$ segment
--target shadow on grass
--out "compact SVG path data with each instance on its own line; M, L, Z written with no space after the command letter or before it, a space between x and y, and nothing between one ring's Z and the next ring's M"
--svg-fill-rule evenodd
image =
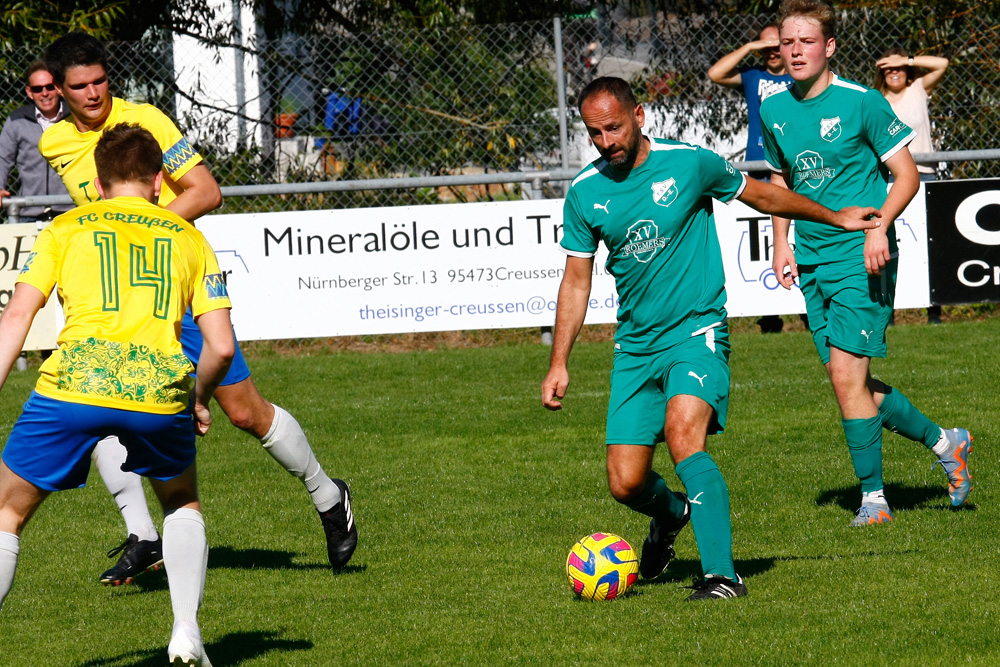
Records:
M237 664L272 653L310 650L314 647L313 643L307 640L282 639L273 631L231 633L205 645L206 652L215 667ZM78 664L78 667L161 667L166 661L167 646L161 649L137 651L126 653L113 657L99 658ZM278 656L272 656L272 662L279 663Z
M651 580L645 580L641 579L634 584L637 589L645 586L669 583L689 582L702 576L702 567L699 559L675 559L671 561L667 571L656 578ZM778 558L754 558L750 559L735 559L734 563L737 573L742 577L752 577L771 570Z
M366 571L367 565L351 565L335 570L327 563L295 563L292 559L300 554L294 552L263 549L237 549L226 546L210 547L208 569L258 569L281 570L328 570L337 575L351 574Z
M890 506L894 510L906 511L921 508L932 508L936 506L946 510L975 511L976 506L967 504L959 508L952 508L946 486L933 487L917 486L909 486L889 483L885 487L885 493ZM816 503L820 505L834 504L854 514L860 505L861 492L860 485L853 485L849 487L843 487L824 491L817 496Z
M367 569L367 565L348 565L339 569L332 569L328 563L296 563L291 560L299 554L294 552L260 549L236 549L226 546L210 547L208 569L256 569L279 570L329 570L334 576L339 576L363 572ZM128 596L168 590L168 582L164 568L144 573L135 579L133 584L112 587L112 594L118 596Z
M127 596L168 590L168 584L165 569L161 568L159 570L147 572L140 575L129 585L125 585L110 587L113 595L120 596Z

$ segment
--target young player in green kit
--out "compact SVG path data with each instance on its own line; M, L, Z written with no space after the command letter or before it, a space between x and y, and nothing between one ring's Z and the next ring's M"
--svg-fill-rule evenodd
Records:
M760 211L804 217L847 229L866 229L878 226L876 208L852 208L836 213L790 191L749 179L716 154L696 146L643 136L644 112L624 80L607 76L593 81L581 92L578 103L587 131L601 155L572 181L564 209L562 249L568 256L560 289L550 368L542 384L542 402L548 409L559 410L569 384L568 357L587 312L594 256L602 240L610 252L606 268L614 276L620 301L606 434L609 487L616 500L651 518L650 531L641 551L640 575L652 579L664 571L674 554L673 541L689 519L693 524L704 573L689 600L746 596L746 586L733 565L728 487L705 447L708 434L721 432L725 424L729 390L729 349L722 256L711 210L713 197L725 202L737 198ZM687 495L670 491L662 477L651 469L656 444L665 440Z
M971 490L971 476L966 465L972 438L966 429L943 430L915 408L898 390L870 377L870 358L886 356L885 332L893 307L897 262L896 240L890 226L919 189L918 173L907 146L915 134L899 120L879 92L837 77L828 64L836 49L834 12L819 0L785 0L779 10L780 50L787 69L795 82L792 88L767 98L761 108L766 161L774 172L773 183L802 193L824 205L863 204L879 207L885 224L864 233L839 230L806 221L796 221L794 252L788 243L789 219L775 218L774 272L785 289L799 278L815 346L828 372L842 415L842 423L856 474L862 482L862 503L851 525L858 526L891 521L892 514L884 494L882 470L882 428L887 428L930 447L949 476L951 505L962 506Z

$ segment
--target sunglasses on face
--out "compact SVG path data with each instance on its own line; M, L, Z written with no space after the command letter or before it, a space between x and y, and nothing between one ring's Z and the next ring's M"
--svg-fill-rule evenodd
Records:
M28 87L33 94L38 94L44 91L50 92L55 90L55 84L53 83L42 85L33 85Z

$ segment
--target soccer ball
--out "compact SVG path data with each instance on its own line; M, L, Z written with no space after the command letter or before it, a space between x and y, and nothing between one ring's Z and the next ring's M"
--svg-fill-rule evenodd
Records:
M572 548L566 561L566 574L576 595L586 600L610 600L622 596L636 580L638 575L638 558L629 543L621 537L610 533L596 533L580 539Z

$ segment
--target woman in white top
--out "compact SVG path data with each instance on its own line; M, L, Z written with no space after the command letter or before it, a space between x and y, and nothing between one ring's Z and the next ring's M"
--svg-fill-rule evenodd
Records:
M916 137L909 145L910 153L928 153L934 150L931 138L928 105L928 97L937 86L949 64L948 58L924 55L911 57L904 48L894 48L885 52L877 62L876 88L883 94L898 117L916 132ZM917 162L917 168L922 181L936 180L936 175L932 164ZM928 323L940 323L941 306L932 305L927 308Z
M877 62L876 88L886 97L897 116L916 132L916 137L909 146L910 153L926 153L934 150L931 138L928 108L928 97L937 86L949 64L948 58L927 55L911 56L904 48L894 48L887 51ZM918 163L918 170L921 174L921 180L934 180L934 170L932 166Z

